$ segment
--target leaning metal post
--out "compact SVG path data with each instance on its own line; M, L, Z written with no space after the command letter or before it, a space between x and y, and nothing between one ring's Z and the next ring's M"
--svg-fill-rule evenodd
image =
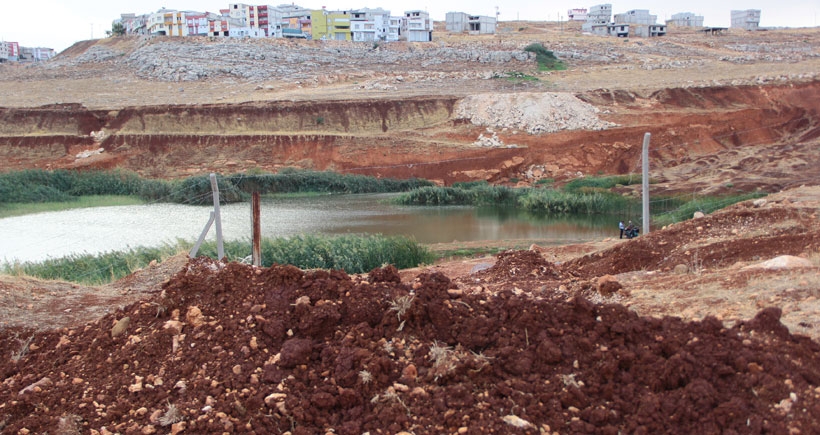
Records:
M649 155L649 146L651 134L647 132L644 137L642 151L642 212L643 216L642 223L642 230L644 234L650 233L649 220L649 163L648 159Z

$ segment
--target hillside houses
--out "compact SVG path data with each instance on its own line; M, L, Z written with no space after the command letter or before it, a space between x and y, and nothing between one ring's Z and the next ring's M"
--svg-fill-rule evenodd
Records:
M122 25L125 34L136 34L178 36L243 37L258 38L295 38L368 42L387 42L403 40L417 42L428 42L432 40L433 23L426 11L415 10L407 11L401 16L392 16L390 12L381 8L350 10L312 10L293 4L284 4L277 6L234 3L218 12L181 11L163 8L153 13L138 15L131 13L122 14L114 23Z

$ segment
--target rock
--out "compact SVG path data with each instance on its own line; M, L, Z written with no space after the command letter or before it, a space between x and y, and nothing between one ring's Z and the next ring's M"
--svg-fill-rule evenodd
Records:
M678 274L684 274L688 273L689 269L687 265L683 264L679 264L674 267L673 273Z
M597 292L603 296L610 296L619 290L623 287L617 280L614 276L610 275L605 275L598 278L596 284L596 288Z
M124 334L127 329L129 325L130 321L130 317L126 316L117 321L115 325L111 328L111 334L112 338Z
M535 427L531 423L518 417L514 415L508 415L501 418L504 422L512 426L519 428L526 428Z
M696 219L704 218L705 216L706 215L702 212L698 211L693 214L693 218Z
M43 388L53 385L52 380L48 377L44 377L34 383L29 385L18 392L18 395L22 396L28 393L42 391Z
M192 306L187 309L186 315L186 321L195 327L202 326L205 322L204 317L200 309L196 306Z
M763 198L760 198L753 201L753 205L755 208L759 208L762 207L767 204L767 200Z
M755 269L759 269L774 270L813 267L812 261L804 258L788 255L783 255L760 263L744 267L740 270Z

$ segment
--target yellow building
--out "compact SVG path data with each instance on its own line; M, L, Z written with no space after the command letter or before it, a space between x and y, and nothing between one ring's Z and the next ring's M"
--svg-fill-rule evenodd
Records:
M150 14L148 26L148 33L156 35L179 36L188 36L188 29L185 12L170 10L163 8L155 13Z
M311 12L311 27L312 39L333 40L351 40L350 21L350 14L346 11L339 11L315 10Z

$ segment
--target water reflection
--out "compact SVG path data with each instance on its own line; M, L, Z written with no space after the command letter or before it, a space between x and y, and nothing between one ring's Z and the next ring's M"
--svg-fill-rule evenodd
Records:
M263 237L280 237L298 234L357 234L362 233L411 236L421 243L434 243L460 241L531 239L559 242L585 241L615 235L618 223L607 217L550 218L505 207L417 207L397 206L387 203L388 194L330 195L295 198L262 198L261 222ZM155 246L181 239L192 241L197 238L207 222L211 208L170 204L90 208L45 213L0 219L0 260L38 261L78 253L96 253L142 246ZM227 240L250 239L250 204L230 204L222 207L223 234ZM213 228L207 238L215 239Z

